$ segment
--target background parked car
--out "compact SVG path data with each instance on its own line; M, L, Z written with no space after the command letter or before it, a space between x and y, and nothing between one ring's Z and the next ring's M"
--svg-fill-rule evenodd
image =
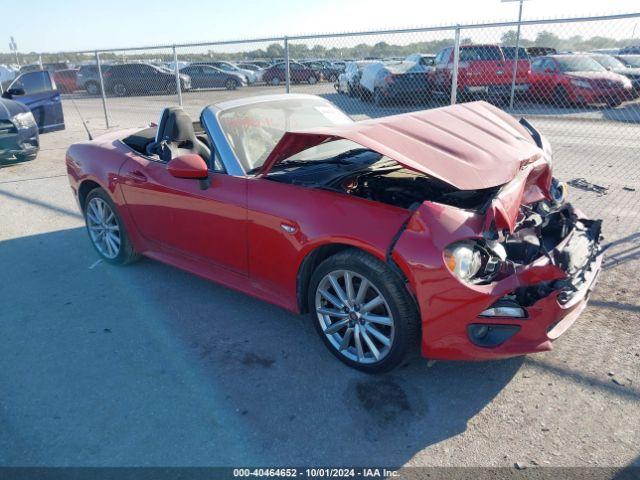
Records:
M0 98L0 160L23 160L34 159L38 153L39 147L38 127L32 114L28 107L18 102L4 98Z
M514 57L513 53L508 53L506 59L502 48L497 45L462 45L459 50L458 85L458 90L462 98L480 94L484 96L499 97L509 96L511 87ZM452 83L452 67L454 54L453 47L447 47L439 52L436 56L436 65L433 80L434 89L445 94L450 92ZM528 88L528 79L531 61L523 48L520 52L524 58L519 57L516 73L516 82L515 89L517 93L527 92Z
M89 95L96 95L100 93L100 86L99 71L97 65L82 65L79 70L76 78L77 88L81 90L86 90ZM107 71L109 67L105 65L101 66L103 75Z
M103 72L105 90L119 96L146 94L154 92L176 93L176 80L174 72L157 67L149 64L141 63L111 65L107 72ZM184 91L191 89L191 79L186 75L180 74L181 89Z
M10 84L8 90L2 94L2 97L10 100L14 100L25 105L32 113L37 124L40 133L43 133L65 129L64 117L60 95L57 89L51 73L45 70L40 70L21 74Z
M319 78L319 73L297 62L289 62L290 72L290 81L293 83L303 83L316 84ZM278 85L286 81L286 64L283 62L274 65L264 71L263 75L263 79L267 84Z
M551 47L544 47L534 46L532 47L528 47L524 50L526 50L530 57L534 57L550 55L556 54L558 53L556 49Z
M426 99L428 91L427 75L423 66L414 61L402 62L375 62L368 65L364 68L360 81L362 99L371 100L378 106L391 101Z
M330 62L310 61L301 62L302 65L317 72L321 78L330 82L335 82L338 78L341 72L338 68L332 66Z
M246 83L251 84L256 83L257 79L257 75L254 71L246 69L239 68L239 67L229 62L219 61L207 61L205 62L195 62L194 65L208 65L213 66L225 72L239 74L244 76Z
M242 62L244 63L238 63L237 66L242 69L252 71L256 76L256 78L255 83L259 83L263 81L263 78L264 68L250 63L246 63Z
M77 79L78 69L69 69L65 70L58 70L53 73L53 78L60 93L69 93L73 92L77 90Z
M640 91L640 67L630 67L623 62L611 55L594 54L589 56L592 58L606 69L629 78L636 93Z
M344 73L340 74L336 86L336 90L340 93L345 93L351 96L360 96L360 79L364 68L368 65L375 62L371 61L363 60L361 61L355 61L347 62L346 64Z
M632 88L630 80L621 75L608 71L592 58L586 55L552 55L534 59L529 77L531 88L529 93L532 99L538 101L549 101L558 106L577 104L583 105L603 103L613 107L632 97Z
M431 71L435 69L435 54L423 54L418 53L407 56L404 61L414 62L423 67L424 71Z
M197 89L206 88L218 88L223 87L229 90L234 90L239 87L246 85L246 80L243 75L233 72L225 72L215 67L208 65L190 65L181 69L180 73L190 76L191 82L191 88Z

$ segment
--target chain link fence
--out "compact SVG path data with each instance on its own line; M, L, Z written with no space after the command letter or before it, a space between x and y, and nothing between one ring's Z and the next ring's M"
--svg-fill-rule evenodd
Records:
M182 45L48 54L22 60L34 61L46 69L49 64L70 68L69 81L58 70L56 81L62 93L67 123L81 128L80 118L96 129L144 126L157 120L163 106L180 105L196 119L207 104L241 97L289 92L316 94L330 100L355 119L384 116L482 99L493 103L516 116L525 116L553 142L557 175L571 184L573 197L590 214L606 217L609 232L620 238L640 230L640 197L637 191L640 180L640 37L640 13L610 16L446 26L388 31L313 35Z

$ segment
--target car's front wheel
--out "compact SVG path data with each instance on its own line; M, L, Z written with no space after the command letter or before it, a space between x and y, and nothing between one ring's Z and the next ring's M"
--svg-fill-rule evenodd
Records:
M98 83L96 82L90 81L85 84L85 88L88 94L91 95L96 95L100 93L100 87Z
M315 85L317 82L318 81L316 76L312 75L308 77L308 84L313 85Z
M275 76L277 77L273 77L270 83L272 84L270 85L276 86L280 85L280 81L279 77Z
M234 79L230 79L226 81L225 86L227 90L234 90L238 88L238 82Z
M308 297L309 310L317 330L325 344L334 355L349 366L370 373L386 372L398 365L418 346L419 330L419 318L415 303L405 286L403 280L383 262L362 251L349 249L335 255L322 262L312 275Z
M84 212L85 221L91 242L102 259L110 263L124 265L132 262L140 257L135 252L127 234L123 223L112 200L104 190L97 188L89 193L85 201Z

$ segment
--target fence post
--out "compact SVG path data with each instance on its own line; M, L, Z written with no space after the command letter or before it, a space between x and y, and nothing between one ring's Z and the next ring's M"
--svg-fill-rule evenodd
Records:
M521 27L523 4L524 0L520 0L519 5L519 12L517 28L515 49L514 62L512 73L512 81L511 86L509 107L512 111L514 101L515 91L515 87L517 72L517 68L519 56L520 35L521 31Z
M286 93L290 93L290 67L289 48L288 37L285 36L284 39L285 61L285 83Z
M460 27L458 24L455 29L454 52L453 66L452 71L451 94L451 105L456 104L457 98L458 71L459 61L460 34Z
M176 91L177 93L179 106L183 106L182 97L181 86L179 70L178 64L178 60L177 51L175 45L173 45L173 52L174 68L176 84Z
M99 52L95 50L95 57L97 65L100 84L100 89L105 120L106 128L110 128L109 122L109 118L106 99L106 95L103 77L101 65L100 63Z

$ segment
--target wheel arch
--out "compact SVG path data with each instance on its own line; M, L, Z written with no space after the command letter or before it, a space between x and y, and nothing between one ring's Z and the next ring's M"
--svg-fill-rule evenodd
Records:
M305 254L298 267L296 279L296 296L299 312L303 314L308 312L307 298L310 282L314 271L322 262L328 258L346 250L357 250L366 253L387 264L393 272L401 277L403 282L408 285L408 280L403 271L395 264L394 260L386 256L385 252L381 252L371 246L357 245L345 242L330 242L317 245Z
M85 204L86 198L91 191L97 188L101 188L101 189L105 190L104 187L94 180L89 178L84 180L79 184L78 191L78 200L81 210L84 211Z

